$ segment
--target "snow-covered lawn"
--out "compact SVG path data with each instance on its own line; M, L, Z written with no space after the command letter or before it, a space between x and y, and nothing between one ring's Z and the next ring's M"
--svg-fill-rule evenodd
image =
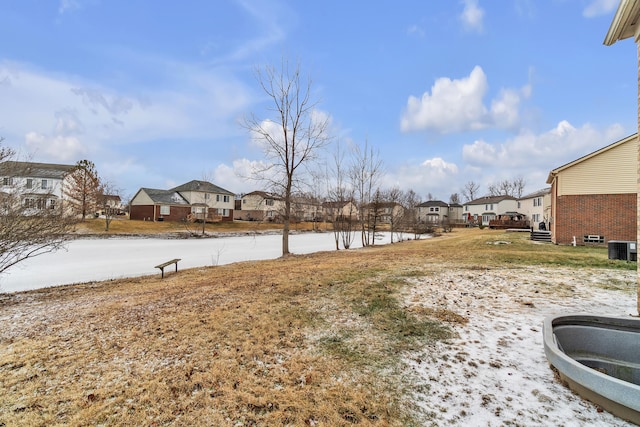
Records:
M574 269L532 267L464 270L445 265L437 274L412 279L413 286L408 289L406 299L409 308L427 307L448 309L468 318L468 324L453 326L459 337L447 343L440 342L407 359L411 375L416 378L415 399L433 425L518 426L632 426L575 395L558 381L549 366L543 350L542 323L546 316L581 312L625 317L636 312L635 271L583 269L577 275Z
M181 258L177 268L186 268L221 265L242 261L272 259L279 257L282 253L282 234L265 234L215 238L190 239L134 238L110 238L106 239L90 238L79 239L69 242L66 249L32 258L13 267L0 277L0 290L6 292L29 290L50 286L156 274L160 273L154 266L175 258ZM297 254L304 254L335 249L334 237L332 233L303 233L290 235L290 252ZM382 233L376 244L389 243L390 233ZM357 237L353 243L353 248L361 247L360 241ZM174 266L170 266L167 271L172 270Z

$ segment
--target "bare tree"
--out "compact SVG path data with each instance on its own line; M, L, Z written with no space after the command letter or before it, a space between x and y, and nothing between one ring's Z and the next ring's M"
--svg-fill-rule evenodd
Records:
M0 274L16 264L30 258L62 248L69 238L75 224L74 219L64 215L63 209L56 196L51 194L51 190L34 194L32 189L28 188L29 163L13 161L15 154L12 150L5 147L0 147L0 175L2 179L3 189L0 193ZM0 137L0 143L4 140Z
M468 181L465 185L462 190L462 194L466 201L468 202L474 200L478 197L480 188L479 184L473 181Z
M451 204L461 204L461 202L460 197L458 193L454 193L450 195L449 202Z
M97 205L101 210L105 220L105 231L109 231L109 228L112 221L120 212L120 204L121 198L119 194L120 193L111 182L102 180L100 183L97 196Z
M350 170L350 176L353 187L355 191L359 212L359 217L361 228L361 238L363 246L367 246L373 243L374 231L371 226L372 222L375 218L366 213L373 200L374 190L377 186L383 172L382 167L382 161L379 156L379 153L370 148L367 140L362 148L358 144L354 147L352 159L353 161Z
M512 182L513 190L513 196L517 198L518 198L522 197L526 184L525 178L521 176L517 176Z
M81 216L83 222L86 218L87 214L93 214L96 210L100 193L100 181L94 163L88 160L81 160L77 162L75 169L68 178L67 183L63 191L70 209L75 213Z
M518 198L521 197L526 183L523 177L520 176L511 180L506 179L498 182L497 183L493 183L488 186L489 194L492 196L509 196Z
M402 203L405 209L405 213L403 219L403 225L407 230L412 231L414 235L414 239L418 239L421 234L420 225L420 221L418 213L418 205L422 203L421 199L415 191L410 190L405 193L403 202Z
M391 237L391 243L394 243L394 234L396 234L398 241L402 241L402 225L405 217L408 213L403 203L406 199L405 193L399 187L394 187L386 192L385 198L389 208L389 221Z
M328 175L328 196L326 205L333 215L333 230L336 250L340 250L340 242L345 249L349 249L353 241L356 213L353 209L354 189L346 180L347 176L344 164L345 156L338 142L333 158L334 163L331 171ZM337 215L337 207L349 206L346 213L343 207Z
M292 190L302 182L302 169L317 158L318 151L329 142L327 134L328 118L316 110L317 102L311 98L311 79L303 83L299 65L292 70L287 62L283 60L280 71L270 65L257 72L257 79L261 87L273 103L274 118L266 120L258 120L254 115L244 121L244 125L256 140L262 144L267 161L264 166L253 171L257 179L267 183L271 190L280 195L284 201L282 247L282 255L289 254L289 235L291 216Z

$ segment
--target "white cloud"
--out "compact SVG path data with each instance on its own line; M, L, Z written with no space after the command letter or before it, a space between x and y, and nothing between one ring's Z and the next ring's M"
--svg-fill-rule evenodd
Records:
M388 171L382 179L381 187L387 188L399 187L405 191L412 190L424 198L429 193L443 200L448 200L450 194L440 194L444 191L448 191L456 186L455 184L459 177L458 165L446 161L438 156L424 161L419 165L404 165L393 171ZM455 192L458 190L453 190L450 192Z
M219 164L213 172L213 179L216 184L237 194L246 193L257 190L265 190L265 183L254 179L256 170L264 170L267 165L262 161L254 161L244 158L234 160L231 166L224 164Z
M299 117L306 122L300 122L297 131L297 152L301 154L308 143L315 144L317 138L326 140L330 138L329 129L333 118L326 112L318 109L313 109L310 113L308 117ZM256 124L250 131L251 141L253 145L269 155L275 154L274 146L284 147L284 136L282 124L266 119L261 122ZM293 137L293 132L289 128L288 133L289 138ZM277 156L274 156L277 163L279 163Z
M35 132L29 132L25 137L25 143L27 148L38 157L43 156L50 158L56 161L74 164L83 157L87 152L86 147L83 146L78 138L74 136L63 136L65 135L49 136L39 134Z
M82 145L89 156L103 149L113 150L114 146L157 140L178 139L217 139L242 132L235 122L236 117L245 110L250 98L248 87L223 73L184 64L164 63L156 68L166 71L170 76L161 90L153 90L138 86L131 91L106 87L95 82L70 76L34 69L25 64L0 61L0 98L4 100L0 105L0 125L9 145L26 145L25 135L31 135L28 145L55 156L53 148L42 149L32 135L37 135L50 141L63 139L71 135L75 138L73 146ZM38 160L45 161L68 157L69 153L60 153L54 157ZM69 146L70 140L65 144L55 144L51 147Z
M414 24L410 26L407 30L407 34L412 35L414 35L420 37L424 37L425 33L424 29L419 26Z
M455 164L446 162L441 157L436 157L431 159L425 160L422 164L428 171L429 175L442 177L446 176L450 174L455 174L458 172L458 168Z
M459 17L466 31L482 33L483 29L483 21L485 12L478 4L478 0L463 0L464 7L462 12Z
M80 2L77 0L61 0L59 4L58 11L59 14L61 15L68 11L72 10L77 9L80 7Z
M605 15L615 10L619 3L619 0L592 0L585 8L583 11L583 16L589 18Z
M580 128L576 128L566 121L561 121L556 127L542 134L537 135L525 130L517 136L502 143L491 143L481 140L477 140L463 147L463 160L470 166L487 168L495 168L509 175L519 175L513 172L517 170L523 171L543 168L547 171L580 157L607 145L624 136L624 132L620 125L614 125L604 131L599 131L587 124Z
M529 84L520 89L504 89L500 92L499 97L493 100L490 110L482 102L488 90L487 77L480 66L475 66L468 77L456 80L444 77L437 79L431 89L431 93L425 92L421 98L410 96L404 113L401 119L401 131L431 130L442 133L448 133L482 129L494 126L500 128L512 128L518 125L519 119L519 106L522 98L526 98L531 92L531 88Z

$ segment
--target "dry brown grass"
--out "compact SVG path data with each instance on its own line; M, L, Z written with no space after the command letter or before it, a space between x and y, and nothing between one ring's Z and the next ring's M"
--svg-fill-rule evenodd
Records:
M466 318L456 313L438 309L408 309L399 294L407 285L407 278L423 276L453 260L451 254L471 254L464 261L473 269L482 258L473 251L487 248L492 263L497 263L497 248L484 242L502 234L485 230L457 230L437 238L352 251L333 252L180 271L164 278L148 277L68 286L0 296L0 426L111 425L161 426L169 425L262 426L420 425L405 392L410 387L400 365L402 354L451 337L450 323L464 324Z
M125 217L116 217L111 221L108 232L105 231L105 220L101 218L90 218L76 226L76 233L82 235L88 234L109 235L134 234L156 234L179 233L187 233L189 230L198 233L202 233L202 225L193 223L186 225L180 222L162 221L158 222L148 221L130 220ZM229 222L207 223L205 227L205 233L219 233L234 232L282 230L282 224L267 222L233 221L235 222ZM299 223L291 225L291 230L305 231L313 229L314 223ZM316 223L315 226L323 230L330 229L330 224L320 223Z

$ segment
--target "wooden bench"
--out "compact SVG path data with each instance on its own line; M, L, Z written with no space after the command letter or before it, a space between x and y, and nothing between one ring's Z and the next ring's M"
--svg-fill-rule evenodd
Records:
M172 260L165 262L154 267L157 268L161 270L161 278L164 278L164 268L172 264L175 264L175 270L177 273L178 269L178 261L182 260L180 259L172 259Z

